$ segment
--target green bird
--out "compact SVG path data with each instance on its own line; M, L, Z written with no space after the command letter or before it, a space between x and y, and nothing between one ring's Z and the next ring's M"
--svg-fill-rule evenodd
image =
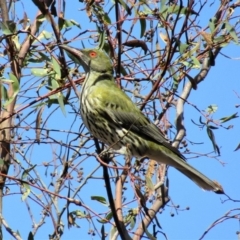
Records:
M111 61L104 51L96 49L83 49L81 50L64 45L60 45L60 47L65 50L73 61L82 65L86 73L86 77L82 86L82 90L80 100L80 109L83 122L93 136L106 144L111 148L122 154L129 156L142 157L147 157L161 163L174 167L189 178L203 189L220 193L224 193L221 185L216 182L211 180L200 172L187 163L185 157L181 154L179 150L171 145L161 132L140 110L131 100L115 83L113 73L113 66Z

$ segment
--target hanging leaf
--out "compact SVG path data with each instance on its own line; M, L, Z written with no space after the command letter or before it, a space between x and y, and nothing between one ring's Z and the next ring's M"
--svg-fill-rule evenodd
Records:
M111 19L110 19L108 14L106 13L104 13L103 18L104 22L106 25L111 24Z
M34 236L32 232L29 232L28 239L29 240L34 240Z
M52 63L54 72L55 70L56 75L54 76L56 76L56 80L62 79L61 78L61 68L59 64L56 60L56 59L52 57Z
M144 230L144 231L146 234L148 238L148 239L153 240L157 240L148 230L146 226L144 225L144 221L142 221L142 227Z
M17 95L19 91L19 82L15 75L13 73L9 73L9 76L10 80L14 81L12 83L13 91L13 95L8 97L8 99L4 104L4 106L6 106L12 102Z
M236 43L238 44L238 37L236 32L233 26L232 26L227 22L225 22L225 26L226 28L229 32L229 33L235 42Z
M14 33L9 29L9 25L8 27L7 23L0 22L0 27L2 30L3 34L7 35L11 35Z
M29 184L25 183L23 183L22 186L24 188L24 192L22 196L22 201L23 201L28 197L31 192L31 190Z
M37 165L36 164L34 165L33 166L29 168L24 170L21 177L22 180L26 179L29 174L29 172L33 170Z
M215 137L213 132L209 126L207 126L207 133L209 137L210 141L211 140L214 150L214 151L218 153L219 156L220 154L220 150L215 140Z
M210 19L209 22L209 28L212 34L214 33L215 29L215 25L217 20L216 17L214 17Z
M240 148L240 143L239 143L235 150L233 151L238 151Z
M131 10L126 3L122 0L118 0L118 1L126 11L128 14L129 15L131 15Z
M186 51L189 46L189 44L185 44L180 42L179 40L178 42L178 48L180 53L182 54Z
M105 44L105 38L106 34L105 36L105 31L99 31L99 44L98 48L100 49L104 49L103 48Z
M7 90L5 87L6 86L1 85L1 94L2 100L7 101L9 100Z
M192 88L195 90L197 89L197 85L195 80L188 74L185 72L184 73L184 74L188 79L191 83L192 84Z
M102 225L101 229L101 233L102 237L101 235L101 240L105 240L106 239L106 235L104 225Z
M140 33L140 37L141 39L144 35L146 30L146 21L145 17L140 15L139 22L140 20L140 25L141 29Z
M65 99L62 93L60 92L59 92L55 94L49 97L49 98L55 100L56 98L58 102L62 112L64 115L65 117L66 115L65 106L64 102L65 104ZM60 87L59 82L54 78L50 78L50 87L53 91L54 90Z

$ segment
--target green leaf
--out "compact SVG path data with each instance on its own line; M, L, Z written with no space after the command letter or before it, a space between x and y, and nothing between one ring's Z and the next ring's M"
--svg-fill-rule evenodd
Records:
M118 231L116 227L112 227L110 233L109 239L116 239L114 238L115 236L117 231Z
M213 34L215 30L216 18L217 17L214 17L210 19L209 22L209 26L211 33L212 34Z
M10 20L8 22L7 20L7 25L9 29L12 33L16 33L17 31L16 23L14 21Z
M238 37L236 32L233 26L232 26L227 22L225 22L225 26L226 28L229 32L229 33L235 42L238 43Z
M56 80L61 79L61 68L59 64L55 59L55 58L52 57L53 70L54 70L56 74L56 79L58 79Z
M49 107L53 102L54 104L56 99L57 100L62 112L64 115L65 117L66 115L65 105L64 102L65 104L65 99L62 93L60 92L57 93L49 97L51 101L49 101ZM54 90L60 87L59 83L58 82L55 78L51 78L49 79L50 81L50 86L49 86L51 90Z
M140 22L141 30L140 34L140 38L142 38L143 37L146 30L146 21L145 17L141 17L139 18Z
M31 190L29 184L25 183L22 184L22 185L25 191L22 196L22 201L23 201L28 197L31 192Z
M91 200L95 200L103 204L104 205L109 206L109 205L104 197L98 196L91 196Z
M131 10L126 3L122 0L118 0L118 1L126 11L128 14L129 15L131 15Z
M13 95L9 97L8 96L8 100L4 103L4 106L6 106L12 102L17 95L19 91L19 82L15 75L13 73L9 73L9 77L12 82L13 91Z
M211 125L208 125L209 128L214 130L217 129L219 128Z
M19 42L19 36L17 35L13 35L12 37L12 41L13 41L17 50L20 50L21 44Z
M79 23L72 19L70 19L70 21L72 24L80 29L81 29L81 27Z
M106 239L105 236L106 238L105 234L106 236L105 231L104 225L102 225L101 230L101 240L105 240Z
M52 38L52 33L48 32L44 30L38 35L40 36L36 37L38 38L34 40L33 43L39 43L39 41L41 41L43 39L48 40Z
M234 151L238 151L240 148L240 142L237 147L236 147Z
M214 43L219 45L221 48L222 46L222 48L227 46L231 42L229 37L225 36L217 36L219 37L215 37L213 40Z
M186 51L189 46L188 44L184 44L179 41L178 44L179 52L182 54Z
M1 157L0 160L0 167L4 166L4 161Z
M209 112L207 113L212 114L216 112L218 108L218 106L214 104L210 105L209 105L206 110L206 112Z
M0 96L2 96L2 100L7 101L9 100L7 90L5 87L6 86L1 85L1 91L2 95Z
M153 240L157 240L148 230L146 226L145 227L143 220L142 222L142 226L144 230L144 231L146 234L148 238L148 239Z
M79 210L75 210L77 211L72 212L76 217L81 219L82 218L86 218L87 215L85 215L87 214Z
M49 69L45 68L32 68L31 71L32 74L39 77L45 77L45 76L49 75Z
M80 24L76 22L77 21L70 19L72 20L67 20L62 18L60 23L59 24L62 30L64 28L69 28L73 26L77 26L80 30L81 28Z
M214 151L218 153L218 155L220 155L220 151L218 146L215 140L215 137L213 132L209 126L207 126L207 132L208 136L212 143L214 150Z
M160 3L161 4L160 9L160 13L162 13L166 12L168 8L166 4L166 0L161 0Z
M103 49L105 42L105 31L99 31L99 44L98 48L101 49Z
M45 54L43 52L39 52L39 54L43 61L45 60L46 61L50 62L50 58Z
M29 174L29 172L33 170L37 165L36 164L34 165L33 166L29 168L24 170L22 174L21 179L24 180Z
M111 20L106 12L105 14L104 12L103 19L106 25L107 23L107 25L110 24L111 24Z
M174 67L169 67L168 71L169 71L173 78L173 91L176 91L178 89L179 83L178 76L177 78L176 72L177 72Z
M148 189L148 191L154 192L154 186L152 182L151 178L149 178L146 174L145 178L146 182L146 185Z
M235 118L236 118L240 117L236 115L239 113L233 113L235 114L230 115L232 116L224 117L220 119L222 123L223 123Z
M64 115L65 116L66 116L66 112L65 108L64 99L65 99L62 93L61 92L56 94L58 94L58 102L60 106L61 110Z
M34 236L32 232L29 232L28 239L29 240L34 240Z
M125 76L129 74L127 73L125 68L124 68L122 64L121 63L120 70L122 75Z
M11 35L14 33L9 29L9 25L8 27L7 23L0 22L0 27L2 30L3 34L7 35Z
M105 217L105 219L99 219L101 220L97 219L98 222L105 224L105 223L109 223L109 222L112 218L113 214L112 216L112 212L109 212Z
M191 59L193 63L193 64L192 68L199 69L201 68L201 65L199 61L196 57L192 56Z

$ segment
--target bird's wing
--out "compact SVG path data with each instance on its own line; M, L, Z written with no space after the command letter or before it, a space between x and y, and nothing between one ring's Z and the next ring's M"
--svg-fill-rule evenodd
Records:
M110 87L108 82L105 87L100 88L98 87L98 93L100 92L102 93L97 96L101 98L102 107L97 110L99 114L108 119L115 122L119 125L127 130L130 130L136 134L147 140L153 141L166 147L171 150L176 154L183 159L185 159L183 155L174 147L170 144L157 127L157 126L152 123L140 110L123 91L121 91L113 82ZM102 82L101 85L105 85Z

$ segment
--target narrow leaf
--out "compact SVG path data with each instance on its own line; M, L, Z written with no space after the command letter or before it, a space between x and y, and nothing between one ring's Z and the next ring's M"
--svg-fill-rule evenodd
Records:
M6 106L12 102L17 95L19 91L19 82L15 75L13 73L9 73L10 81L11 79L13 81L12 85L13 89L13 95L8 97L10 98L5 102L4 106Z
M105 198L100 196L91 196L91 200L95 200L107 206L108 206L108 204Z
M101 240L105 240L106 238L105 234L105 230L104 225L102 225L101 230Z
M61 68L59 64L56 60L56 59L52 57L53 70L54 70L57 76L55 77L58 79L62 78L61 77Z
M143 17L142 17L138 20L140 20L140 24L141 28L140 37L141 39L143 37L146 30L146 19Z
M9 28L7 24L2 22L0 22L0 27L2 30L3 34L8 35L12 35L13 33Z
M225 24L226 29L230 32L229 33L235 42L238 43L238 37L235 30L233 26L231 26L227 21Z
M34 236L32 232L29 232L28 239L29 240L34 240Z
M21 179L23 180L28 176L30 171L34 169L37 165L36 164L34 165L33 166L29 168L24 170L22 174Z
M31 68L31 73L36 76L41 77L47 76L49 73L49 69L39 68L33 68L32 70Z
M236 118L240 117L236 115L239 113L233 113L235 114L230 115L232 116L224 117L220 119L222 123L223 123L235 118Z
M31 192L31 190L29 184L23 183L23 185L22 185L25 191L22 196L22 201L23 201L28 197Z
M131 15L131 10L126 3L122 0L118 0L118 1L126 11L128 14L129 15Z
M235 150L233 151L238 151L240 148L240 143L239 143Z
M218 153L218 155L220 155L220 151L218 145L216 143L214 134L212 130L207 126L207 133L212 143L214 150L214 151Z

